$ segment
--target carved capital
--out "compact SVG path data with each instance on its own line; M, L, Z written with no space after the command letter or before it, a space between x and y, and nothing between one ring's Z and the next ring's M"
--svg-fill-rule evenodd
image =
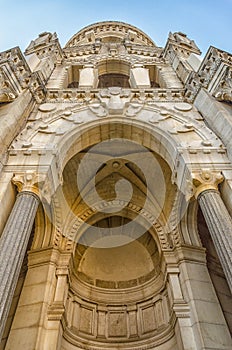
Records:
M192 175L193 195L195 196L196 200L200 194L204 191L211 190L218 190L218 186L224 179L223 175L219 172L215 172L208 169L205 169L198 173L193 173Z
M41 198L41 188L43 185L45 181L45 175L30 171L26 171L28 172L14 174L13 178L12 179L13 184L16 185L19 192L31 192L35 194L40 198Z

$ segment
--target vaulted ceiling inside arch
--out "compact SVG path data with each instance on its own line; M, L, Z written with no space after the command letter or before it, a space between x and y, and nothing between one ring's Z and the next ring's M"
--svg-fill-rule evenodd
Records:
M90 148L86 149L72 157L66 165L63 172L63 186L62 191L70 209L76 215L80 215L90 208L100 204L102 201L114 205L116 200L120 200L125 203L129 202L140 207L145 209L163 220L168 217L172 207L176 190L171 180L171 170L165 161L157 154L139 146L133 146L130 150L130 144L126 145L122 145L119 140L117 150L113 149L114 154L112 155L112 150L105 148L101 151ZM107 211L110 213L118 213L117 206L113 209ZM117 187L121 180L122 189L118 191ZM88 164L83 171L82 163ZM127 216L124 209L123 216ZM86 163L86 158L90 155L92 156L88 158Z
M74 231L74 239L77 244L74 261L76 277L88 284L104 288L128 288L138 286L148 281L152 278L158 277L160 273L160 258L158 245L155 240L155 236L158 242L157 234L152 222L148 223L140 214L144 212L153 215L153 221L165 224L173 205L176 189L171 180L171 170L165 160L155 153L137 143L123 139L118 139L100 143L87 148L73 156L67 163L63 172L63 192L65 200L71 209L72 216L67 216L67 231ZM80 219L85 223L75 230L75 223Z

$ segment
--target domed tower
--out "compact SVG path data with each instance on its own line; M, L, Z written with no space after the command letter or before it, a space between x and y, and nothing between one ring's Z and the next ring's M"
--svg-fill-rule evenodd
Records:
M26 59L18 47L0 53L0 115L1 121L0 204L0 319L1 350L55 350L116 350L181 350L231 349L232 311L231 295L232 285L232 221L231 217L232 149L230 136L232 111L231 104L231 75L232 55L211 46L203 60L197 45L182 32L170 33L165 48L159 47L140 29L122 22L107 21L88 26L77 32L62 49L55 33L42 32L25 50Z

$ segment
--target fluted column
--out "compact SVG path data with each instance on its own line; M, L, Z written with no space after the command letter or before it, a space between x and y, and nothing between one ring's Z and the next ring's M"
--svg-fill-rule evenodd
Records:
M195 188L195 197L197 198L214 244L229 286L232 293L232 219L222 199L217 187L219 183L223 181L223 176L219 173L213 173L209 171L204 171L200 174L195 175L193 181Z
M18 175L13 178L13 182L17 185L20 191L18 194L13 208L5 226L0 241L0 339L1 339L11 304L21 268L26 251L37 209L40 201L37 187L35 182L39 180L37 174L28 173Z

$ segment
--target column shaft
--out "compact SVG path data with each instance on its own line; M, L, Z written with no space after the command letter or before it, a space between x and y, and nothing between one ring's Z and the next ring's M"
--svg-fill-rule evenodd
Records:
M227 280L229 286L232 293L232 220L218 191L213 189L211 190L206 190L199 194L198 199L199 203L214 244L216 250L219 258Z
M1 339L11 304L21 268L26 251L39 202L39 199L33 192L20 192L17 197L14 206L3 231L0 241L0 339Z

